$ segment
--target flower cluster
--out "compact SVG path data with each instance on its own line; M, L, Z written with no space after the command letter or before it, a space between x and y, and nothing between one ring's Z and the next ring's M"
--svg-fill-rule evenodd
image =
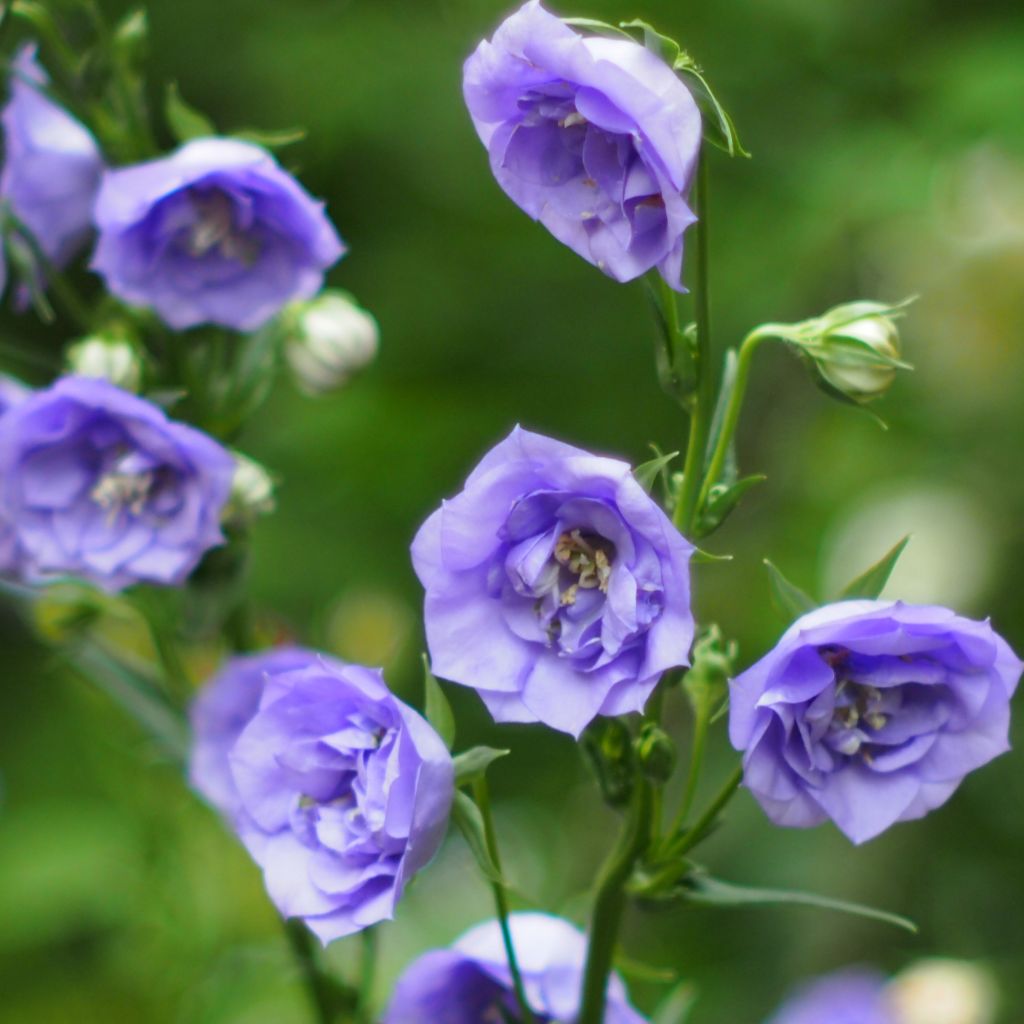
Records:
M441 677L476 689L497 721L539 721L577 736L596 715L618 715L641 710L665 670L687 664L693 635L688 566L693 549L634 478L629 465L518 428L481 460L459 495L443 504L420 529L411 548L415 569L426 590L425 622L433 669Z
M169 419L159 407L97 378L69 377L19 400L0 419L0 522L6 524L19 570L28 580L73 574L114 592L139 581L180 585L208 549L223 541L219 518L230 493L235 464L229 452L203 433Z
M898 602L861 600L831 604L798 619L769 654L731 683L730 734L733 745L744 752L744 782L774 822L791 826L811 826L830 818L856 843L871 839L895 822L918 818L945 802L967 774L1008 749L1009 701L1021 675L1022 663L987 622L969 621L942 607L904 605Z
M423 1024L428 1021L449 1024L480 1024L485 1021L520 1021L499 922L491 921L473 928L454 943L451 948L427 953L410 965L397 982L382 1024ZM508 920L513 944L519 953L519 966L528 1003L539 1024L550 1024L574 1020L579 1008L580 985L586 951L586 938L578 929L562 919L539 913L512 914ZM647 1024L629 1003L625 987L616 974L610 979L604 1024Z
M443 837L453 796L454 765L441 739L417 713L393 696L378 671L338 662L308 649L284 649L230 660L197 699L191 712L195 736L190 773L194 787L227 817L263 873L268 892L284 917L300 917L326 943L390 917L406 883L434 855Z

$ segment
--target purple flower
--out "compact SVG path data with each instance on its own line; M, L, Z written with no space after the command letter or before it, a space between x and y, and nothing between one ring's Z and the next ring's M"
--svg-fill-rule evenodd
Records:
M484 40L464 66L464 96L478 134L488 149L492 170L501 187L521 208L582 257L618 281L629 281L656 267L669 285L680 291L684 231L696 219L687 203L701 141L701 119L694 99L670 67L638 43L629 40L582 36L532 0L502 24L490 42Z
M92 208L103 170L103 160L92 136L81 124L53 102L38 87L48 84L46 73L36 61L34 43L23 46L14 59L9 101L2 114L5 156L0 183L0 195L33 236L44 254L57 266L64 266L84 244L92 229Z
M864 969L848 969L811 981L803 986L777 1011L767 1024L898 1024L896 1017L887 1005L884 993L885 979L878 973Z
M408 967L398 981L382 1024L476 1024L520 1020L498 921L492 921L471 929L449 949L428 952ZM539 913L518 913L508 919L528 1001L538 1024L574 1021L578 1008L586 946L585 936L565 920ZM625 987L617 975L611 976L604 1024L647 1024L629 1004Z
M137 582L181 584L208 549L223 542L219 520L230 491L235 462L227 451L203 433L168 419L161 409L100 379L67 377L21 401L0 419L0 518L11 524L30 578L69 575L84 578L111 592Z
M193 786L227 817L264 874L268 894L285 917L301 917L324 944L390 917L406 883L434 855L444 836L454 791L454 767L443 742L424 720L389 691L378 670L343 664L310 650L284 649L231 659L198 697L192 708L194 743L190 772Z
M179 330L207 322L243 331L256 330L290 301L310 298L322 287L325 271L346 251L322 207L266 151L250 143L220 137L193 140L169 156L105 174L93 214L100 233L92 264L115 296L129 303L152 308L168 325Z
M19 574L22 559L15 532L0 510L0 576ZM7 412L26 398L31 392L25 385L11 377L0 373L0 418L4 417Z
M664 670L686 664L694 630L689 603L688 562L693 549L636 481L627 463L597 456L519 428L483 458L457 497L443 503L421 528L412 546L413 565L426 590L425 623L434 672L449 680L476 688L497 721L538 721L576 736L597 715L618 715L641 710Z
M1009 700L1021 675L1022 663L988 623L966 619L945 608L858 599L826 606L797 619L772 651L731 683L730 734L733 745L744 752L744 781L775 824L807 828L830 817L855 844L874 837L896 822L918 818L945 802L968 773L1008 750Z

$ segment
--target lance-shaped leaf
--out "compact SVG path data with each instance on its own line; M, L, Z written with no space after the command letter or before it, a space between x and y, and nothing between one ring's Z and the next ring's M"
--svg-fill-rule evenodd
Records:
M486 746L477 746L454 756L455 776L455 786L460 787L471 784L483 777L490 765L495 761L508 755L510 751L506 749L499 749Z
M423 655L425 695L424 713L427 720L439 735L449 751L453 749L456 732L455 720L449 703L440 685L432 673L427 655Z
M482 873L491 882L504 886L506 885L499 869L489 851L486 836L485 826L481 812L472 799L465 793L457 790L452 807L451 817L461 832Z
M613 38L624 38L632 40L632 36L617 26L595 19L583 17L568 17L561 19L567 24L575 28L580 28Z
M751 155L741 143L733 120L711 89L700 68L687 53L681 53L674 66L675 70L680 74L691 93L702 115L703 138L709 143L726 152L731 157L740 156L748 159Z
M662 297L656 289L647 282L647 293L653 309L658 330L655 352L658 378L663 390L686 410L692 409L697 383L696 342L695 328L680 329L670 318L673 314L664 307Z
M676 41L658 31L648 23L640 19L634 19L627 22L621 22L620 27L624 29L639 29L642 33L645 47L658 56L671 67L675 68L682 55L681 47Z
M674 987L657 1007L651 1020L651 1024L685 1024L697 1000L697 992L696 987L691 981L684 981Z
M649 495L652 491L659 477L664 477L666 468L680 454L677 450L666 454L658 454L655 458L636 466L633 470L633 476Z
M306 138L307 132L305 128L292 128L276 130L244 129L230 133L231 137L243 141L271 150L281 149L299 142Z
M783 615L793 620L817 608L818 604L804 591L788 580L780 570L766 558L764 564L768 570L773 600Z
M189 104L183 99L175 82L167 84L164 103L164 113L167 124L176 141L183 143L195 138L214 136L217 132L213 122L205 115Z
M717 880L701 872L694 872L684 880L681 896L692 902L721 906L740 907L744 906L788 904L812 907L862 917L891 925L916 934L918 929L915 923L902 916L878 909L851 902L799 891L747 887Z
M840 600L861 598L872 599L878 598L885 586L897 562L910 540L910 535L906 535L877 562L847 585L840 594Z

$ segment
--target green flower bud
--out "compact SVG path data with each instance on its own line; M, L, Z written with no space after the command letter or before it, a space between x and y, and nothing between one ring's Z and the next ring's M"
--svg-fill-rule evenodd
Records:
M661 727L651 721L643 725L635 744L635 748L641 769L648 778L656 782L666 782L671 776L674 770L676 761L676 750L674 742Z
M226 523L242 526L250 525L258 518L273 511L275 507L274 488L274 481L267 469L251 458L236 451L233 454L236 463L229 500L224 510L223 518Z
M617 718L601 718L595 720L583 733L580 740L581 749L595 775L605 801L612 807L621 807L628 803L632 795L635 775L635 761L631 734L625 723Z
M362 308L346 293L338 291L325 291L309 302L295 304L286 311L283 320L285 332L285 355L300 389L311 395L322 395L341 388L356 373L372 361L379 346L379 327L373 316Z
M142 378L142 361L134 344L128 338L111 334L98 334L85 337L71 345L66 354L66 362L69 373L79 376L105 379L126 391L138 392Z
M816 346L808 350L825 382L855 402L867 402L884 394L894 382L897 369L906 367L900 360L901 350L899 333L894 317L899 310L873 302L859 302L836 307L820 319L821 334Z

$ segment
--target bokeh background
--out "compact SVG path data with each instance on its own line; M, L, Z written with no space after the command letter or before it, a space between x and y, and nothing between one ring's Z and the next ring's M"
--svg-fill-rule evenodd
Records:
M917 366L878 408L890 429L823 396L782 348L762 351L739 438L742 467L769 476L710 545L736 558L694 572L699 613L740 641L744 665L763 653L786 624L772 608L762 558L769 557L799 583L827 596L907 532L914 538L886 594L952 604L967 615L989 616L1018 650L1024 649L1024 402L1024 8L1015 0L965 4L954 0L689 0L564 0L559 13L653 20L699 58L736 119L753 161L711 159L714 332L721 347L761 320L800 319L845 299L921 296L904 323L907 357ZM353 659L384 664L396 690L419 703L420 595L406 552L417 524L515 422L640 462L652 443L681 448L685 424L653 377L653 329L641 286L618 287L572 255L512 206L495 186L460 99L460 62L508 8L502 0L150 0L153 81L172 80L223 129L306 126L309 138L284 154L312 191L323 196L352 253L331 274L379 317L384 340L379 362L340 396L311 402L283 378L242 442L281 477L279 512L256 529L252 587L256 602L296 635ZM289 1023L309 1014L257 872L213 815L198 804L130 721L61 668L9 607L0 607L0 1022ZM800 909L707 910L684 906L630 913L623 939L630 958L693 979L700 993L694 1024L759 1024L795 980L855 961L894 970L925 954L980 959L998 976L1005 1024L1024 1020L1024 762L1016 752L972 776L944 810L856 849L828 826L809 832L774 829L744 793L701 856L720 877L752 884L802 887L907 913L922 925L918 938L869 922ZM463 746L479 741L515 749L492 773L508 874L528 899L582 920L587 884L613 829L569 740L534 727L494 728L470 692L452 692ZM383 930L379 1000L408 959L491 914L487 891L455 836ZM5 313L2 330L54 353L68 339ZM713 739L708 788L729 769L731 755L721 726ZM639 1007L650 1010L663 987L649 978L630 980ZM681 699L669 704L673 728L686 732ZM329 955L343 970L351 951L341 942Z

